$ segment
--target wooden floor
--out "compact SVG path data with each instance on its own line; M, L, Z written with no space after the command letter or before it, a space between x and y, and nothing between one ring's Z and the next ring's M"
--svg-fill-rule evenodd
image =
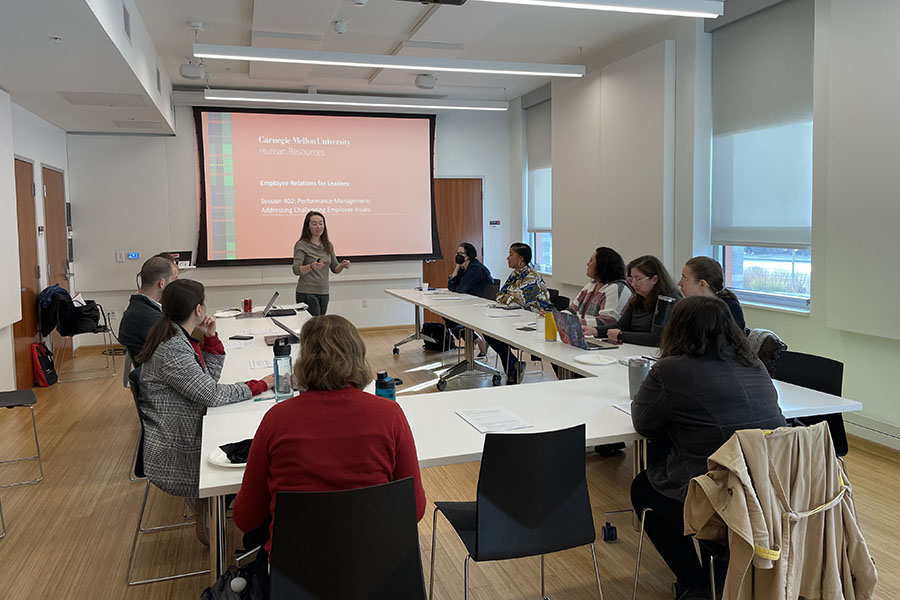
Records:
M0 597L14 600L48 598L99 599L198 598L207 583L206 576L129 588L125 584L125 575L144 484L127 479L139 428L133 402L120 377L61 384L37 391L37 422L44 463L44 481L34 485L0 489L8 533L0 542ZM898 486L900 459L898 453L854 439L847 461L862 529L880 572L877 598L900 598L900 559L894 545L900 536ZM205 569L208 555L189 528L150 535L140 541L134 576L140 578L171 573L173 569ZM407 330L365 332L371 365L403 379L405 390L434 381L441 366L441 353L425 353L416 342L403 346L399 357L391 354L392 343L407 334ZM539 558L528 559L472 565L472 600L539 598ZM587 472L597 531L604 523L603 511L627 508L631 465L629 453L603 458L593 454L587 455ZM629 599L637 539L628 514L613 517L620 539L615 543L596 542L605 599ZM547 557L547 591L550 598L597 599L589 550L580 548ZM435 599L462 598L464 548L447 524L438 520ZM428 500L474 500L478 468L477 463L425 469L422 476ZM0 411L0 458L22 456L33 451L31 420L27 409ZM646 546L639 599L668 600L671 576L651 546ZM182 501L151 489L147 521L151 525L182 519ZM0 466L0 484L35 476L36 462ZM427 579L432 527L430 508L418 528ZM540 363L530 363L525 382L554 378L549 366L542 372ZM489 385L487 378L469 376L449 383L448 389ZM76 367L92 366L103 358L86 352L74 361ZM456 361L456 351L443 354L447 366ZM420 391L434 391L433 383Z

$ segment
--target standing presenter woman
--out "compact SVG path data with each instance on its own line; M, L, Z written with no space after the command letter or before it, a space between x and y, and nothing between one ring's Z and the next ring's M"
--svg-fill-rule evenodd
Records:
M307 303L309 315L317 316L326 314L329 300L329 290L328 269L337 274L350 267L350 260L337 261L333 246L329 240L324 216L318 212L312 211L306 214L300 239L294 244L293 265L292 272L299 276L296 292L296 302Z

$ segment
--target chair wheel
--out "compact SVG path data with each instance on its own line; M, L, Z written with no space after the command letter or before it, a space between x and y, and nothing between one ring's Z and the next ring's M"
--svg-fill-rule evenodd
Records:
M399 355L399 348L395 347L394 347L392 351L394 355Z
M438 391L443 391L445 390L447 386L447 382L445 380L439 379L439 380L436 385Z
M611 542L617 540L617 528L609 523L611 522L607 522L601 529L602 540L606 542Z
M500 386L502 382L502 377L499 375L493 375L492 378L492 385L495 386Z

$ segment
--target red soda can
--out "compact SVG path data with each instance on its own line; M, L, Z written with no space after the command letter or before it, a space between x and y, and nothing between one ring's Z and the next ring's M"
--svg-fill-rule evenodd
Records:
M243 312L248 313L252 312L252 299L250 298L246 298L244 299L243 300Z

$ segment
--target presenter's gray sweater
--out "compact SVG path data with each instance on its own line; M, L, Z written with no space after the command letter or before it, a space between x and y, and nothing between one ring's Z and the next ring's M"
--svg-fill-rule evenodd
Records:
M296 292L300 293L321 294L329 294L329 288L328 271L335 272L339 264L333 251L326 250L324 247L299 239L295 244L294 248L292 272L299 277ZM317 270L311 270L306 274L301 274L300 267L316 262L318 259L328 267Z

